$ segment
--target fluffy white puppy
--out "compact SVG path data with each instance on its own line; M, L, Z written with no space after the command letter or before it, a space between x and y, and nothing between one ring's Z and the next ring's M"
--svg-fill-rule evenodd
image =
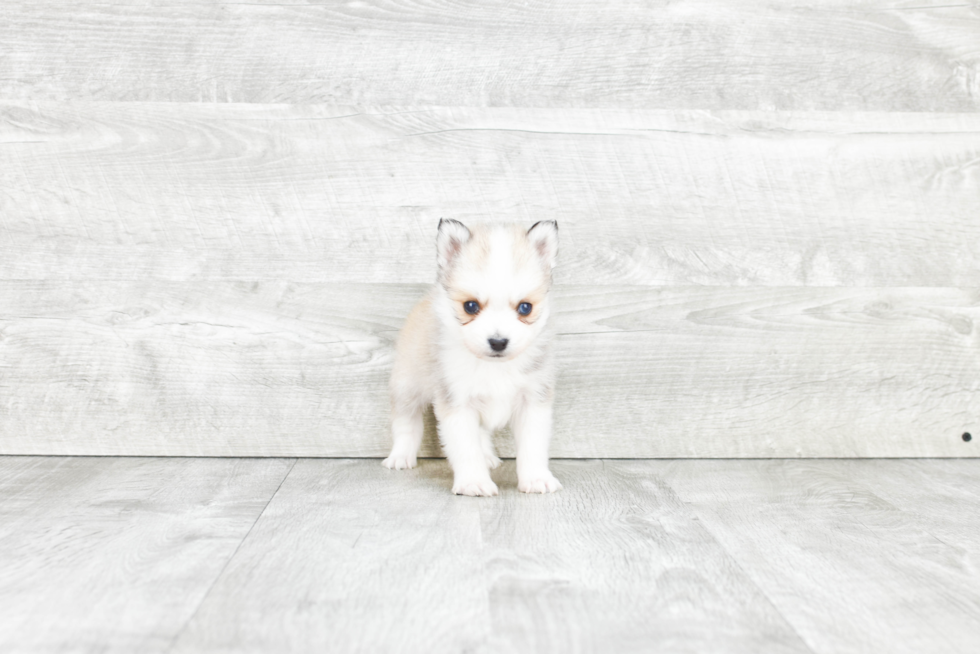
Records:
M509 423L516 441L518 489L530 493L554 492L562 486L549 470L549 444L551 435L554 376L551 351L551 334L548 328L550 285L557 254L558 234L556 221L540 221L527 230L515 225L480 225L468 228L456 220L440 220L437 237L438 279L431 292L413 308L399 336L391 383L393 449L383 464L390 469L414 468L423 433L423 412L430 403L434 407L440 440L454 473L453 493L474 496L496 495L498 490L488 471L500 464L491 440L491 433Z

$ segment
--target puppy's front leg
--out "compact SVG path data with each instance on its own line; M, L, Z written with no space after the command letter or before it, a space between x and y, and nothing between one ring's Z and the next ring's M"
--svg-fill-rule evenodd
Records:
M513 417L511 427L516 441L517 458L518 490L528 493L552 493L563 487L549 470L549 448L552 425L552 407L550 403L545 404L529 400Z
M497 495L499 489L490 477L486 457L483 450L479 415L474 409L453 407L435 406L440 438L454 474L453 493L474 496L486 496Z

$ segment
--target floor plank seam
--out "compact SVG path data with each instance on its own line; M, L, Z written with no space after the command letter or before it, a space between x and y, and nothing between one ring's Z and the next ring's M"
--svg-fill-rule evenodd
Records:
M693 505L681 499L684 504L697 519L700 525L727 555L749 583L757 589L759 593L779 616L783 619L788 628L792 631L811 654L819 654L810 643L799 631L787 616L749 573L732 551L727 548L723 542L707 525ZM679 499L680 495L670 484L665 481Z
M247 541L249 536L279 492L282 486L289 477L299 459L295 458L281 480L279 484L255 519L234 550L213 580L193 611L182 626L175 634L165 653L172 652L180 637L186 630L198 613L227 569L231 562L235 559L243 544Z

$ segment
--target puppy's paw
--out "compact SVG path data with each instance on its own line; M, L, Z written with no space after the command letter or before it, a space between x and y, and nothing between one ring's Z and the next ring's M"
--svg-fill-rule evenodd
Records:
M495 469L502 464L502 460L494 454L485 454L485 462L489 469Z
M390 469L407 469L414 468L417 464L417 459L415 455L395 455L393 454L382 461L382 465Z
M549 471L544 471L543 473L530 475L519 480L518 487L519 490L526 493L553 493L563 488L560 483Z
M454 481L452 492L457 495L478 496L494 496L498 494L498 487L490 478L485 479L458 479Z

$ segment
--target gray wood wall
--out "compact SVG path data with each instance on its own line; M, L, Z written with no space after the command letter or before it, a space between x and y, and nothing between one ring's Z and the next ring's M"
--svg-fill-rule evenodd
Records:
M395 335L405 314L434 276L433 236L437 219L560 221L562 241L557 280L560 372L554 455L574 457L978 456L980 432L980 4L968 3L844 1L805 5L771 1L452 2L418 1L61 3L50 0L0 4L0 454L379 456L388 448L386 383Z

